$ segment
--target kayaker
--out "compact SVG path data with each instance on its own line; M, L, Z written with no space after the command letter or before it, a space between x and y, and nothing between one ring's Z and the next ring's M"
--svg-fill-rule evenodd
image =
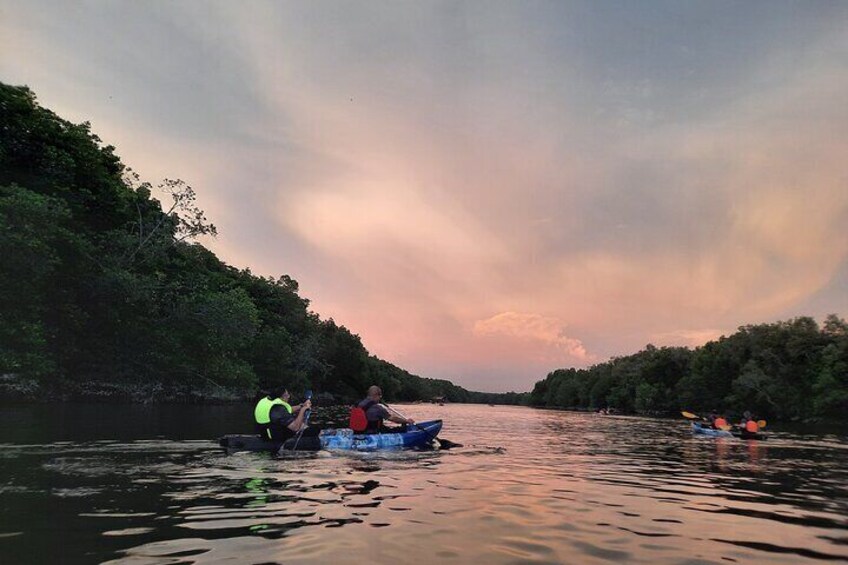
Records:
M365 428L364 433L383 433L400 431L404 431L407 424L415 424L414 420L410 418L404 418L397 414L392 414L387 407L381 404L382 396L382 391L379 386L373 385L368 389L366 398L361 401L357 404L356 408L364 411L367 423ZM388 420L396 423L403 424L403 426L394 428L385 428L383 421ZM351 420L352 427L354 426L355 412L352 411Z
M714 410L710 413L709 418L710 422L713 429L724 430L729 425L725 417L717 411Z
M257 431L261 437L277 441L283 441L293 436L303 428L306 414L311 407L311 400L308 399L301 404L293 406L289 404L291 396L287 389L283 388L269 394L258 401L254 410L254 415Z
M751 412L746 410L743 414L741 421L739 425L740 429L745 433L750 434L755 434L759 432L759 426L757 420L753 416Z

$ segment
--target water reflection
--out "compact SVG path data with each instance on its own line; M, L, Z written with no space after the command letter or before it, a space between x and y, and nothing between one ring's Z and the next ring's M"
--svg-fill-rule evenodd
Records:
M592 563L613 560L631 563L809 562L848 561L848 468L848 444L841 436L805 437L774 433L767 442L692 437L683 422L538 411L507 407L415 406L404 409L414 418L445 417L444 436L467 447L447 451L352 454L328 452L276 459L265 454L220 452L211 441L154 439L135 441L94 440L0 444L0 490L4 511L0 517L0 562L124 563L233 562L357 563L364 559L380 562ZM208 437L239 428L209 431Z

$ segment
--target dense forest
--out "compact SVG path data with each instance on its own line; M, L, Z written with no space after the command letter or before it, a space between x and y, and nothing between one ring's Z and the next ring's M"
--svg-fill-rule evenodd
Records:
M0 376L0 399L118 399L144 402L162 400L200 401L247 398L262 390L284 383L294 392L310 389L328 401L350 401L361 397L369 384L381 385L388 400L409 400L445 397L448 401L518 403L527 395L474 393L447 381L418 377L369 354L357 336L331 319L322 320L299 294L298 283L288 276L264 277L225 264L195 239L218 233L197 205L194 189L180 180L164 180L156 189L122 164L113 146L103 145L87 123L72 124L39 105L30 89L0 84Z
M848 324L836 315L829 315L820 328L814 319L805 317L769 324L743 326L731 336L712 341L694 350L678 347L657 348L651 345L636 354L612 359L586 369L566 369L554 371L536 385L530 396L530 404L536 406L585 409L611 407L624 413L663 414L678 413L681 409L705 412L714 409L736 415L748 409L763 417L803 420L821 418L832 420L848 420Z

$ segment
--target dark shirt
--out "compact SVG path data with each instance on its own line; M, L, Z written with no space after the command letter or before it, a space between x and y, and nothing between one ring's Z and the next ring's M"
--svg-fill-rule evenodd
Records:
M358 407L365 409L366 413L366 418L368 422L368 430L373 431L380 428L383 420L389 417L389 413L385 406L379 403L373 403L367 408L368 404L374 402L367 398L358 403Z
M288 425L295 420L295 416L289 413L283 405L273 405L269 413L271 427L275 437L280 438L292 437L294 434L288 427Z

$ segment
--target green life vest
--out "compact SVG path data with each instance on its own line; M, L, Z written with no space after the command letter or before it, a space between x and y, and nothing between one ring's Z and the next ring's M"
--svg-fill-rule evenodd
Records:
M270 398L266 397L260 399L255 408L254 414L256 422L261 425L265 425L270 423L270 412L274 405L282 405L291 415L292 411L292 407L286 402L279 398L271 400Z

